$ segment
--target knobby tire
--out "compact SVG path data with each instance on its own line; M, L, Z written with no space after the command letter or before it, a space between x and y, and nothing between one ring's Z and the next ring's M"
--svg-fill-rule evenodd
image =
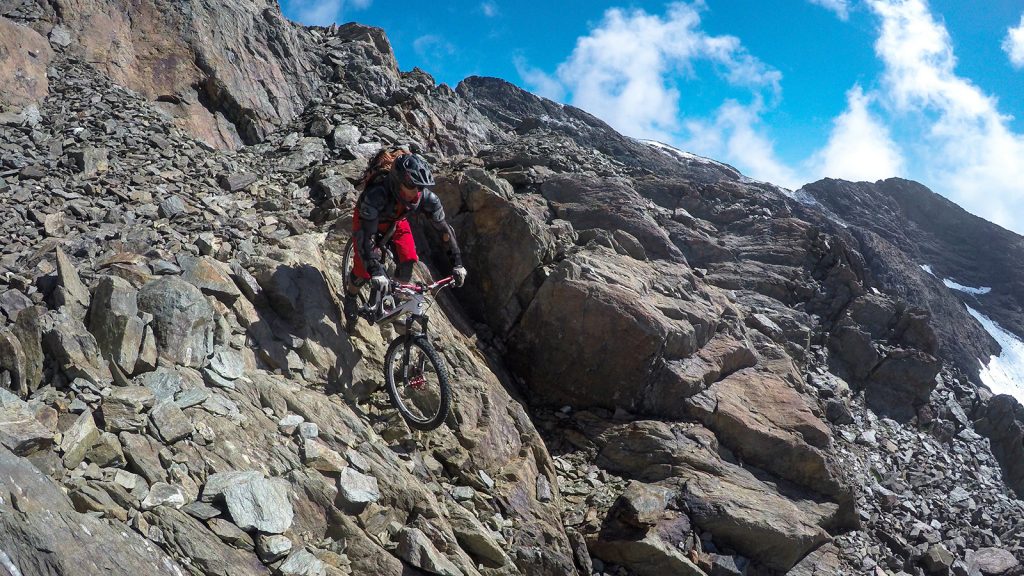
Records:
M451 392L445 368L436 351L425 337L401 335L392 342L385 355L384 367L387 390L392 403L411 427L420 430L434 430L447 418L451 402ZM416 366L412 366L411 359L416 348L422 353L424 360L430 364L437 379L437 392L439 396L436 408L432 414L419 415L419 408L407 402L402 391L409 391L410 375L415 375ZM404 354L407 342L409 346L409 354ZM401 378L400 382L396 381L396 374Z

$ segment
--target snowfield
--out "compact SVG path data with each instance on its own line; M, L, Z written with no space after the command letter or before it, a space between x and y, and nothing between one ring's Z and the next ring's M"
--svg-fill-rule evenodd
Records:
M1009 394L1024 403L1024 341L1012 333L1007 331L983 314L967 306L969 312L1003 348L1000 356L991 356L988 362L979 359L982 365L980 375L984 384L997 394Z

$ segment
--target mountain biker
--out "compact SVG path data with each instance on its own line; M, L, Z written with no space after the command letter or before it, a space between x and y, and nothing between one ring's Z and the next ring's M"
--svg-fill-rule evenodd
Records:
M360 288L370 279L378 299L387 291L389 282L381 263L381 247L376 245L376 232L385 235L391 230L391 242L396 262L395 280L407 284L411 279L414 264L418 259L413 235L407 217L422 212L434 228L440 232L454 266L452 272L457 287L464 283L467 273L461 262L461 255L452 226L447 221L442 204L438 196L427 188L435 183L430 167L422 157L416 154L404 154L395 159L391 170L382 181L370 184L357 201L353 216L354 262L344 300L344 313L348 321L354 321L358 307L356 297Z

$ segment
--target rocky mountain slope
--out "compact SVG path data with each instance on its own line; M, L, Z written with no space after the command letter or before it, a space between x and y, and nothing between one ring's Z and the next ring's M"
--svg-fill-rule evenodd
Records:
M283 20L276 6L243 2L40 4L0 2L0 69L13 78L0 96L0 227L6 238L0 256L0 565L8 574L483 574L1020 574L1022 554L1022 411L1013 399L978 387L976 359L995 349L975 321L960 314L918 265L975 283L937 255L948 238L929 228L913 237L893 210L889 226L870 226L869 199L852 208L801 202L773 185L751 181L729 166L620 135L586 112L549 102L496 79L469 78L453 90L420 71L400 72L383 31L359 26L306 29ZM454 410L443 427L427 434L408 429L381 392L381 359L391 332L360 324L349 334L340 323L334 295L356 194L350 182L380 146L418 141L439 170L438 191L456 228L470 274L468 286L440 297L432 325L455 384ZM448 271L436 239L418 230L423 277ZM1007 288L985 311L1002 319L1021 293ZM941 248L911 254L892 229ZM837 182L867 196L876 189Z

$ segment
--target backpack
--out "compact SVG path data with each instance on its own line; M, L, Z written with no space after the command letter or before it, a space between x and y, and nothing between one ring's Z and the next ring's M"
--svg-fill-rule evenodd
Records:
M371 185L379 183L388 176L396 159L401 156L411 152L401 147L396 147L388 148L386 147L381 149L369 160L363 173L355 187L358 191L363 191Z

